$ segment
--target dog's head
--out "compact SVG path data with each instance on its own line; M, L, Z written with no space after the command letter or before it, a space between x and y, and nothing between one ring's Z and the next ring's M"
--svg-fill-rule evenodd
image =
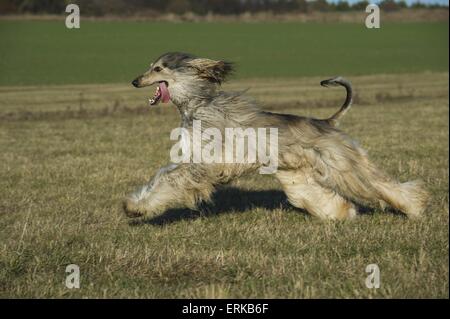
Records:
M232 71L232 64L228 62L196 57L190 54L177 52L173 53L167 53L161 56L154 62L150 65L150 69L143 74L131 82L137 88L158 84L154 97L150 100L150 104L154 105L160 102L168 102L170 99L176 103L181 103L186 102L194 98L210 96Z

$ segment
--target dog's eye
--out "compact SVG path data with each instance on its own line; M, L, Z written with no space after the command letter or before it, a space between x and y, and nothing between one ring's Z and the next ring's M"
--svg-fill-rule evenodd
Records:
M155 72L159 72L163 69L161 67L157 66L153 69Z

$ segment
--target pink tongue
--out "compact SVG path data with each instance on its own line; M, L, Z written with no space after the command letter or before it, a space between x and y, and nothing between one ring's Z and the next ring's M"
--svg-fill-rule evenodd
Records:
M170 99L170 95L167 86L165 82L160 82L159 85L161 96L162 102L165 103L169 101Z

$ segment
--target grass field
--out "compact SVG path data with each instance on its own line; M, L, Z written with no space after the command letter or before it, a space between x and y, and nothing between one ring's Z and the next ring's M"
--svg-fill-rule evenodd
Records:
M81 30L67 30L63 21L0 21L0 191L0 297L177 297L211 298L234 297L311 298L328 297L385 298L448 297L449 203L449 159L448 23L385 23L380 30L367 30L363 24L273 23L209 23L90 22L82 20ZM396 214L374 210L348 222L321 222L290 206L276 181L269 176L249 176L218 192L208 215L177 209L151 219L133 221L125 218L120 205L124 196L146 181L169 160L170 131L179 125L179 114L171 104L148 108L145 100L154 93L152 89L135 90L128 83L163 52L180 50L214 58L225 58L237 62L238 72L226 87L230 89L251 88L249 93L261 102L262 107L271 111L321 117L331 115L343 101L343 90L321 88L318 81L337 74L345 75L352 81L356 93L354 106L340 127L361 142L378 166L400 180L423 179L433 198L423 220L413 221ZM79 264L81 273L81 289L69 290L64 285L67 264ZM365 287L366 265L378 263L381 273L381 288L374 290Z
M127 84L31 86L0 86L0 175L0 297L288 297L353 297L448 298L448 201L448 83L448 72L351 76L357 96L354 106L340 126L363 145L377 164L402 181L422 178L433 196L424 220L413 221L397 215L376 210L348 222L323 223L289 206L276 180L258 175L242 179L218 192L215 205L207 215L184 211L170 211L159 217L136 222L127 220L121 211L120 202L124 195L146 181L157 169L168 161L171 144L168 133L178 125L178 114L174 107L163 105L151 109L144 106L151 90L134 90ZM275 78L242 79L227 84L229 88L251 87L250 94L260 100L267 110L324 117L332 113L342 101L343 91L320 88L319 77L297 78ZM125 46L121 48L123 37L119 34L103 57L91 56L87 51L84 57L75 58L77 66L85 59L89 67L64 78L62 73L72 68L62 66L61 51L68 52L67 42L50 44L49 34L38 30L49 26L42 23L34 32L55 48L54 57L58 68L52 68L43 82L79 82L128 79L141 69L142 59L155 53L139 51L135 41L142 42L146 49L153 45L142 35L130 33ZM244 75L264 75L263 67L269 67L275 76L289 75L289 64L274 62L283 52L307 74L317 71L305 61L310 48L304 47L305 57L300 58L285 48L272 49L268 41L259 48L273 53L271 63L260 66L246 63L254 57L259 62L270 57L256 56L244 50L242 57ZM415 58L395 66L402 56L401 52L389 58L389 48L371 58L386 61L381 70L409 68L443 69L442 52L434 48L422 48L423 64L409 65ZM23 60L9 58L12 65L2 74L1 83L32 83L48 66L48 59L29 71L34 78L16 64ZM81 289L70 290L65 287L65 266L73 263L79 265L81 272ZM378 264L381 272L381 288L374 290L365 287L365 266L374 263ZM375 68L349 54L347 61L355 59L354 72L374 73ZM218 43L214 50L204 52L227 56L232 49ZM31 38L7 46L11 52L39 40ZM21 59L43 56L45 49L21 53ZM335 58L317 50L327 66ZM262 36L265 26L250 26ZM344 66L333 61L334 71L344 70ZM245 46L233 43L235 55ZM329 73L324 66L318 66L318 73ZM406 44L389 40L392 45L402 47ZM24 24L16 32L22 32L30 26ZM197 46L186 41L188 51ZM198 26L190 25L187 32L192 32ZM86 23L83 30L96 29ZM430 42L438 41L440 36L431 37ZM170 41L176 44L181 36ZM127 62L120 55L127 53Z
M81 29L67 29L62 21L0 21L0 85L33 85L54 84L113 83L128 82L148 67L149 63L165 51L184 51L207 57L228 59L237 63L239 68L238 78L318 76L326 76L338 74L349 75L361 75L387 73L404 73L428 71L448 71L448 23L382 23L381 29L366 29L363 22L359 24L331 23L327 24L311 23L192 23L100 22L81 21Z

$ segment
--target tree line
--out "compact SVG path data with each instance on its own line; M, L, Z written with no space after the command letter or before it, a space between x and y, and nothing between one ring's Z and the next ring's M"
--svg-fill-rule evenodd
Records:
M249 12L262 12L269 11L275 13L304 13L317 11L322 12L357 11L364 10L370 2L363 0L351 4L344 0L333 3L322 0L0 0L0 14L20 14L24 13L41 14L63 14L67 4L72 3L78 4L83 14L87 15L100 16L109 14L126 15L131 15L142 12L149 11L180 14L191 12L200 15L204 15L208 13L227 15ZM379 3L380 8L385 11L394 11L406 8L428 8L449 7L437 4L427 4L416 2L409 6L404 1L384 0Z

